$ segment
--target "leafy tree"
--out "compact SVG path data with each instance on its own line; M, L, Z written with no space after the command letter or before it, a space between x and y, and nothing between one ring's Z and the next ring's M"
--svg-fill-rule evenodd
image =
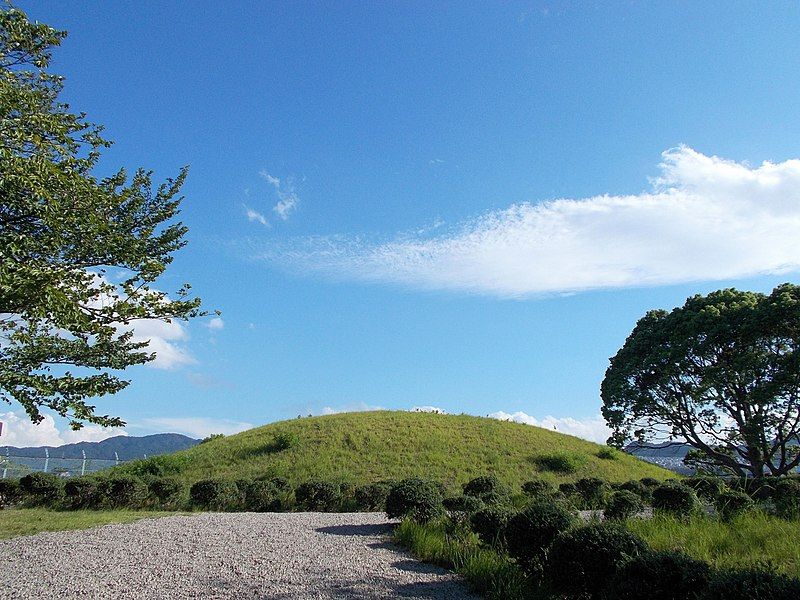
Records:
M686 459L692 464L712 470L721 469L741 476L761 477L769 473L780 475L788 473L800 464L800 449L797 444L800 411L800 287L789 283L776 287L770 295L727 289L689 298L683 306L670 312L659 310L650 311L639 321L622 348L612 359L602 384L603 414L613 431L609 443L620 447L632 438L642 442L665 438L684 440L694 448Z
M66 33L29 20L24 12L9 5L0 8L0 234L0 400L20 402L34 422L42 421L42 406L70 419L76 430L86 421L112 427L124 424L120 418L98 415L85 399L121 391L128 383L111 372L155 359L146 342L134 340L132 326L139 319L184 320L201 314L199 298L189 298L189 285L182 286L175 301L151 286L172 261L172 254L185 244L186 226L173 220L179 211L179 191L187 174L185 168L174 178L154 187L150 171L139 170L129 179L123 169L101 180L93 174L102 150L111 144L101 136L101 127L85 121L85 115L71 113L69 106L59 101L64 79L47 71L53 47L59 46ZM108 268L122 274L122 281L114 284L105 276Z

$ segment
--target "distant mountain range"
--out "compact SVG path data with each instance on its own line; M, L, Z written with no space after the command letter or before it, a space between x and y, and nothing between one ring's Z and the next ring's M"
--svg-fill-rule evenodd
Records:
M51 458L81 459L84 451L87 459L115 460L115 451L120 461L129 460L169 453L189 448L198 444L200 440L176 433L165 433L138 437L132 436L115 436L99 442L81 442L59 446L17 447L0 445L0 455L4 455L7 447L11 456L40 457L44 456L44 449L48 450Z

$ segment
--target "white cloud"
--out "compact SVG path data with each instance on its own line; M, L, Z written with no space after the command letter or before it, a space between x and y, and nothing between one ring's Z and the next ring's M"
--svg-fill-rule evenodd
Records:
M257 222L265 226L269 225L268 221L264 215L244 205L245 211L248 221L253 222Z
M581 420L569 417L559 418L547 416L540 420L523 412L507 413L503 411L499 411L487 415L498 420L511 421L531 425L571 435L595 442L604 444L612 432L601 415Z
M410 409L410 412L424 413L447 414L445 410L441 408L433 406L415 406Z
M44 420L38 424L33 424L26 414L9 411L0 414L0 419L3 423L3 429L0 438L0 446L14 446L18 447L35 446L56 446L83 441L97 442L117 435L128 435L123 428L105 428L95 425L87 425L76 431L67 428L59 430L53 417L49 415L44 415Z
M139 425L152 429L156 429L161 431L181 433L196 438L203 438L209 435L218 433L229 435L253 428L254 424L226 419L220 419L204 417L166 417L162 418L151 418L142 420Z
M280 189L281 184L281 180L277 177L271 175L265 170L260 170L259 175L271 185L277 189Z
M363 402L358 402L338 406L338 407L325 406L319 414L326 415L354 412L367 412L372 411L385 410L385 407L369 405ZM313 414L317 414L316 411L309 411Z
M146 319L133 322L128 325L121 325L117 327L122 331L134 330L133 340L138 341L149 341L146 351L156 353L156 358L146 366L161 369L171 369L179 366L193 364L197 362L180 342L188 341L188 334L184 326L177 320L167 322L155 319Z
M205 325L209 330L214 331L218 331L224 329L224 320L219 317L214 317L208 321Z
M279 200L273 208L273 211L283 220L287 220L290 214L296 207L299 200L293 191L288 193L281 193Z
M659 174L648 191L633 195L603 195L585 198L514 204L506 209L489 212L456 228L435 232L431 235L402 235L382 244L338 236L302 240L289 247L265 249L260 256L267 261L288 262L298 268L352 279L511 297L606 288L664 285L691 281L732 279L768 273L779 274L797 270L800 266L800 159L754 167L702 154L684 146L664 152Z

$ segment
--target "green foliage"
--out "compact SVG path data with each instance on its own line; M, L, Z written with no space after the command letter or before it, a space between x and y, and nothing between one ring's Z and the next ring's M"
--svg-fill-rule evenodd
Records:
M739 491L726 489L718 494L715 500L715 505L718 512L722 519L729 521L735 516L753 509L755 505L752 499L746 494Z
M778 476L790 473L800 464L800 448L794 443L800 433L797 417L800 382L800 286L787 283L776 287L770 295L727 289L688 298L684 306L668 312L661 310L650 311L639 321L622 348L612 359L601 387L604 417L613 431L609 442L620 447L633 437L642 443L659 437L674 436L685 439L694 449L685 462L710 471L721 469L735 475L759 478L770 472ZM714 444L707 440L713 434Z
M66 507L73 510L93 508L97 507L100 501L101 490L99 488L97 479L92 477L78 477L69 479L64 483L65 505Z
M577 522L577 516L563 505L555 502L543 500L531 504L522 511L511 517L505 529L505 538L509 554L516 559L526 572L537 577L542 575L542 571L547 561L547 551L554 539L561 533L574 526Z
M399 518L410 517L419 522L424 523L440 515L442 511L442 494L438 486L433 482L419 478L407 478L392 486L386 500L386 513L389 518Z
M407 548L419 559L453 570L464 577L475 591L483 597L493 600L524 600L533 598L533 589L518 566L505 555L481 546L473 535L449 532L447 527L439 522L430 522L423 525L407 518L394 531L394 541Z
M623 563L605 596L610 600L704 600L711 575L711 570L708 564L691 558L682 553L665 551L646 551Z
M661 485L653 490L652 499L652 505L655 510L660 511L677 516L689 516L697 511L700 507L699 501L694 491L689 487L680 483L674 482L669 482Z
M470 520L471 529L476 533L482 542L488 545L499 546L505 546L506 541L505 536L506 527L509 521L515 513L508 507L495 505L482 508L471 515Z
M389 482L379 482L355 487L354 497L358 510L371 511L384 511L388 494L392 484Z
M19 485L19 481L15 479L0 479L0 509L15 504L20 498L22 493Z
M697 476L684 479L682 483L693 489L699 497L713 502L726 488L724 480L720 477L706 476Z
M240 491L236 484L230 480L216 479L208 479L199 481L192 485L189 492L191 501L194 506L203 509L217 511L225 511L238 510L241 504L241 496Z
M544 454L534 457L534 462L540 470L563 474L571 474L577 472L586 462L586 457L580 454L568 452L553 452Z
M773 499L778 515L784 518L793 519L800 518L800 479L794 478L785 478L776 484L775 493Z
M614 448L609 447L605 447L597 451L596 456L599 458L606 460L615 460L620 456L620 452Z
M715 575L710 582L709 589L704 600L796 600L800 595L800 580L788 577L763 568L746 570L741 569L722 571Z
M652 500L652 488L639 481L631 480L617 485L616 488L621 491L628 491L637 495L643 502L648 503Z
M473 513L485 507L485 503L480 498L473 495L467 495L463 495L446 497L442 502L443 505L446 510L452 512L456 512Z
M279 512L283 507L283 495L280 489L272 481L257 480L248 483L244 488L244 509L248 511L257 512Z
M103 481L102 484L104 499L104 506L111 508L141 508L149 493L148 486L138 477L126 475L114 475Z
M272 448L276 451L283 451L298 446L300 442L299 436L296 433L288 431L284 431L276 434L274 438Z
M43 420L42 407L69 418L74 429L87 422L108 426L124 425L120 418L97 414L87 399L115 393L129 385L115 373L132 365L142 364L155 359L146 342L133 339L132 327L138 319L186 319L199 315L199 299L190 298L188 284L178 289L176 301L151 286L172 261L174 252L185 245L186 226L175 221L181 200L178 195L187 171L156 186L149 171L139 170L129 179L123 170L100 180L93 174L103 151L111 143L100 136L102 128L69 111L69 106L59 100L64 79L48 71L52 51L67 35L46 25L30 22L22 11L5 4L0 14L0 255L0 399L21 403L34 423ZM109 268L125 274L125 281L113 285L104 275ZM52 370L53 365L80 367L79 372Z
M609 498L604 511L605 518L609 520L625 520L634 517L644 509L644 505L639 495L627 490L619 490L612 493Z
M651 519L635 519L626 523L626 527L641 537L653 548L659 550L679 549L694 558L711 564L714 568L727 569L756 568L767 563L771 564L782 573L795 577L800 577L800 544L796 544L800 536L800 520L787 521L756 510L736 516L728 522L699 513L688 519L658 513Z
M551 483L542 479L534 479L524 482L522 485L522 491L527 497L535 499L545 497L550 497L554 496L557 490Z
M159 506L168 509L177 507L181 501L184 491L184 487L180 480L174 477L165 476L153 478L148 485L149 491Z
M298 504L301 508L312 511L335 511L341 503L342 497L341 489L339 485L329 482L317 480L302 483L295 491L295 497Z
M38 506L58 506L63 498L64 492L64 481L59 477L51 473L36 472L23 476L19 481L19 485L26 502L31 505Z
M575 481L575 489L580 498L581 508L590 510L602 508L605 504L606 496L609 490L608 484L599 478L583 478Z
M571 597L586 598L600 598L606 585L612 581L625 562L647 551L647 546L640 538L623 528L615 525L603 523L595 523L565 531L556 537L551 546L548 564L548 573L554 589L558 592Z

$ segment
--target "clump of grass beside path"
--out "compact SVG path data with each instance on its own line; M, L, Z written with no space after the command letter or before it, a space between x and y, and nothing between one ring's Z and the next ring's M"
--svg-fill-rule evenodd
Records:
M93 510L59 511L41 508L0 509L0 539L6 539L19 536L31 535L42 532L83 529L115 523L128 523L144 518L152 518L177 514L165 512L125 510Z

